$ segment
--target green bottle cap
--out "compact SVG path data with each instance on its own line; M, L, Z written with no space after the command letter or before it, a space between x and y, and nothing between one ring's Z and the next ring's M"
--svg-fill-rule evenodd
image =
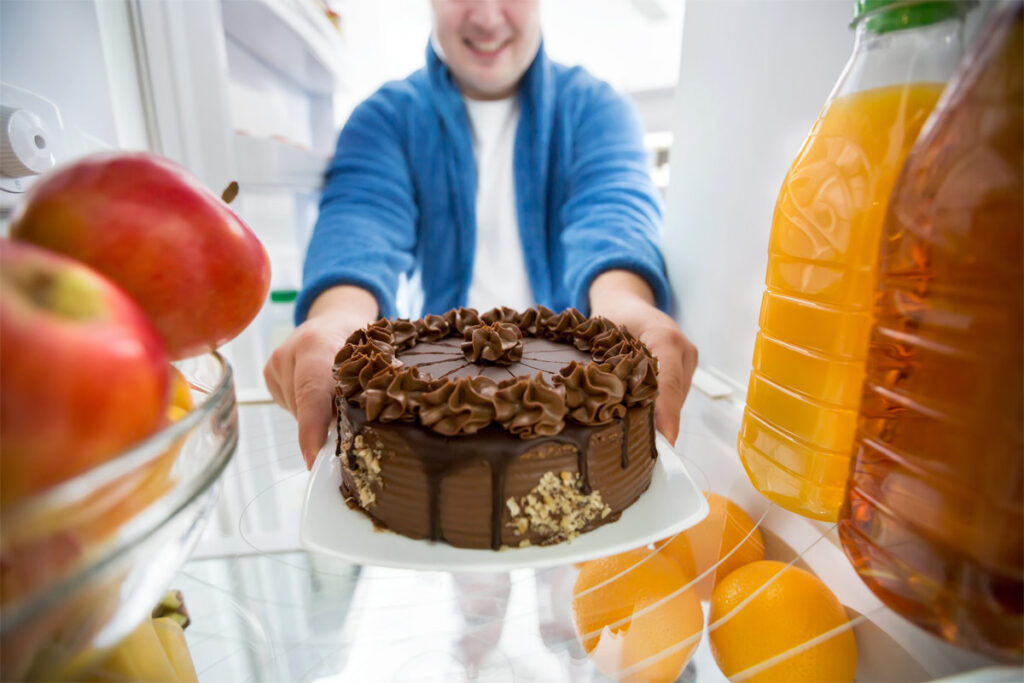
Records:
M928 25L966 14L975 3L967 1L943 0L924 1L920 0L855 0L854 25L865 20L867 29L878 34Z
M297 290L274 290L270 292L270 300L274 303L290 303L295 301L297 297Z

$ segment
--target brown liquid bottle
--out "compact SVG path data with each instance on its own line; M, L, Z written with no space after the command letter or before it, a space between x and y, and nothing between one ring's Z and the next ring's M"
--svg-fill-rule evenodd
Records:
M882 238L878 287L851 473L839 527L843 548L864 581L890 608L954 644L1009 661L1020 661L1024 647L1024 434L1024 241L1024 105L1022 32L1024 4L1018 1L997 11L910 154L891 198Z

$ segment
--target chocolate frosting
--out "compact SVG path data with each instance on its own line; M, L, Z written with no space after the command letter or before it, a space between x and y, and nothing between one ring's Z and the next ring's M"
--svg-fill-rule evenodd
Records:
M413 421L415 412L415 408L421 404L423 394L435 388L433 382L421 378L417 368L411 368L407 371L402 371L392 365L371 378L358 397L358 404L365 410L367 420L387 422L399 420Z
M576 336L575 332L578 327L586 321L583 315L577 310L573 308L565 311L546 320L543 324L544 333L543 336L554 341L566 342L572 344Z
M458 334L463 334L466 328L471 326L480 324L480 318L476 309L469 309L460 307L449 311L443 315L450 328L456 330Z
M392 324L392 343L396 351L399 351L410 348L416 344L418 340L418 335L417 328L411 321L404 319L397 319Z
M487 426L494 420L495 414L494 396L497 390L497 384L489 378L477 376L475 377L461 377L455 380L442 382L440 386L420 397L419 417L422 424L443 435L472 434Z
M428 315L421 319L414 321L413 324L416 327L419 340L430 341L437 341L448 336L451 328L448 322L444 317L435 315Z
M361 344L354 347L347 358L342 358L345 349L338 353L334 370L334 376L340 393L347 399L356 399L358 395L375 375L392 365L393 351L389 348L383 352L371 344Z
M653 358L639 354L622 354L612 358L608 364L612 369L613 374L626 382L627 388L625 396L625 402L627 406L645 405L656 398L658 391L655 363Z
M534 377L513 379L502 382L494 396L495 416L503 428L524 439L557 434L563 429L565 416L567 411L565 396L538 374Z
M384 343L390 345L394 345L393 340L393 323L386 319L380 319L366 328L365 335L368 340L372 340Z
M603 425L622 418L628 407L651 405L657 395L657 364L647 347L624 328L600 317L586 318L574 308L557 313L541 306L520 312L504 307L478 314L474 309L460 308L414 321L382 319L352 334L336 356L334 370L338 397L365 410L368 421L415 421L444 436L469 435L495 423L523 439L555 435L564 429L567 421L582 425ZM528 360L523 354L523 337L539 340L530 342L536 350ZM566 358L584 358L589 351L590 361L580 362ZM415 347L422 342L428 350L420 353ZM480 368L474 376L472 364L467 369L467 360ZM407 363L417 356L425 361Z
M573 362L561 370L554 382L564 388L566 405L569 411L569 416L578 423L591 425L606 424L625 415L626 407L623 403L626 387L625 383L613 373L609 365L597 365L593 363L583 365Z
M518 325L523 335L532 336L536 336L539 322L540 322L540 314L538 309L534 308L530 308L520 314Z
M519 318L519 313L512 309L507 307L501 307L492 309L480 315L480 322L492 324L498 322L502 322L518 324Z
M574 343L577 348L583 351L590 351L596 344L601 351L610 348L613 339L619 338L617 326L606 318L595 317L587 320L577 328Z
M466 360L477 363L486 362L504 365L508 365L521 361L523 353L522 334L517 325L499 321L492 324L483 323L466 328L463 334L465 342L460 346Z

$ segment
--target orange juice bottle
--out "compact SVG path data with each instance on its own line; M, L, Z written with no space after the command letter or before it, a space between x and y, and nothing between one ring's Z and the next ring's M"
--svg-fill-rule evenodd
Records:
M1019 664L1024 660L1024 5L1019 0L995 14L910 155L890 201L881 244L879 278L860 415L847 496L838 526L842 546L865 582L889 606L921 626L958 645Z
M770 240L766 282L738 450L751 482L766 496L789 510L813 518L835 522L843 499L863 380L881 226L892 187L909 151L961 57L964 5L954 2L894 2L890 0L856 0L854 52L783 183L776 205Z

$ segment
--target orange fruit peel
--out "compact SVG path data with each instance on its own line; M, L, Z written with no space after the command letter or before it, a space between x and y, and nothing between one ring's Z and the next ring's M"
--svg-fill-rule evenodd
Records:
M821 681L852 681L857 667L857 648L851 625L842 604L821 580L809 572L780 562L758 561L746 565L729 574L715 587L710 604L708 633L712 653L723 674L732 680L808 682Z
M656 551L646 548L639 548L621 554L584 563L574 587L572 609L578 637L594 664L603 672L624 681L674 681L691 658L703 633L703 613L692 584L692 577L676 564Z
M706 600L710 598L714 585L734 570L744 565L764 558L764 541L758 526L745 511L730 499L712 492L703 492L709 503L709 513L702 521L672 537L661 540L655 545L667 556L674 560L685 570L697 578L697 593L701 599Z

